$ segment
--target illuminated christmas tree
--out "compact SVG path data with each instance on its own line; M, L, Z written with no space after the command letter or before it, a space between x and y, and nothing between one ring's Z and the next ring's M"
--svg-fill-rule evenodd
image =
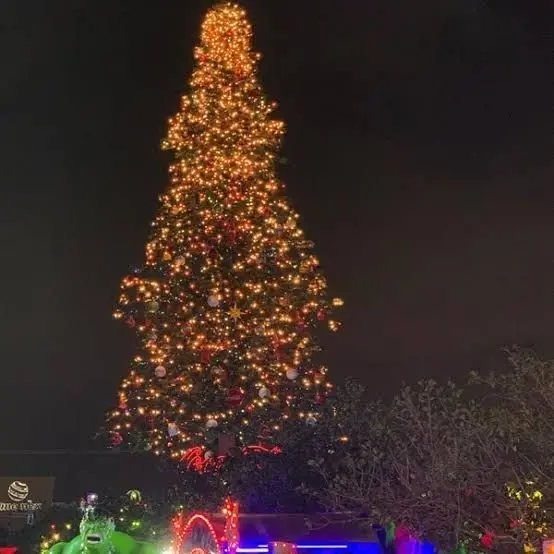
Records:
M315 425L321 404L329 390L325 368L313 365L310 358L319 349L312 336L315 327L322 324L335 331L339 324L330 317L333 308L342 304L340 299L330 300L311 244L297 224L298 216L289 205L275 171L284 125L271 115L276 105L265 98L256 75L259 55L251 51L251 28L244 10L236 4L222 3L210 10L203 21L189 93L183 96L179 112L171 120L163 148L172 152L169 187L160 199L161 205L152 226L144 265L123 279L121 297L115 316L137 332L141 346L120 389L118 406L108 417L112 444L145 449L176 459L194 452L207 459L224 453L230 446L245 447L261 444L277 444L287 421Z

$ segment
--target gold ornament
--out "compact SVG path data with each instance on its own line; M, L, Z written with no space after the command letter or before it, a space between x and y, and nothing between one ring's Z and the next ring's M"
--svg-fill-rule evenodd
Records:
M242 315L242 312L238 307L236 303L235 304L229 311L229 315L235 322L239 319L240 319Z

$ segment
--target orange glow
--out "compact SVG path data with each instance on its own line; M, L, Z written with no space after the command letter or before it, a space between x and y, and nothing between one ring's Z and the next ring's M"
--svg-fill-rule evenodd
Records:
M321 406L330 389L325 368L314 364L311 359L320 349L314 337L317 328L337 330L340 324L331 315L343 302L330 296L311 243L299 225L299 217L283 194L284 186L275 173L284 124L274 117L275 104L266 99L256 76L260 56L251 50L252 30L244 9L233 3L223 3L209 10L203 22L188 94L183 95L179 111L171 119L162 148L172 153L168 187L162 195L146 248L144 264L122 279L119 304L114 316L138 335L140 347L121 386L117 406L107 417L113 444L143 448L201 469L216 462L218 436L231 435L239 448L255 444L263 431L264 441L277 445L284 423L298 419L314 426Z

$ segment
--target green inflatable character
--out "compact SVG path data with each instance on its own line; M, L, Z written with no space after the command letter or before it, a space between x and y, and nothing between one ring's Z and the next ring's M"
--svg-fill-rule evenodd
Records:
M158 550L150 543L138 541L129 535L115 530L115 525L112 518L101 516L96 516L93 510L87 510L80 524L80 534L68 542L61 542L54 545L48 550L49 554L158 554Z

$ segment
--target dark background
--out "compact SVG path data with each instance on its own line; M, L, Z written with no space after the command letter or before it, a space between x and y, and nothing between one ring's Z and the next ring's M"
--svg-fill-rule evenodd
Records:
M332 293L346 298L342 332L325 338L326 360L337 381L350 374L363 379L374 395L389 394L403 381L430 375L459 377L470 368L500 364L499 346L516 342L535 345L544 355L554 354L554 254L554 154L553 3L549 0L252 0L245 2L254 25L256 48L262 52L261 78L269 96L277 100L288 130L284 152L289 162L282 172L288 191L325 266ZM191 70L192 54L206 0L5 0L0 3L0 131L2 293L0 449L76 447L86 444L113 399L133 348L133 334L110 319L121 276L142 259L149 225L166 182L166 157L158 149L167 118L174 113Z

